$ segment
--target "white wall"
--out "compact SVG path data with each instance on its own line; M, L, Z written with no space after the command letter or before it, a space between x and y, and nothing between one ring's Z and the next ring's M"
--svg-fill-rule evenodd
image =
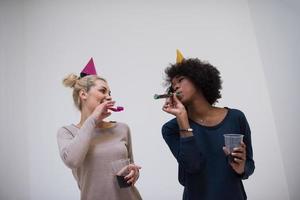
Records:
M299 132L297 128L297 124L300 117L299 110L300 112L299 98L300 100L299 80L300 68L299 70L300 56L300 29L299 25L300 15L300 5L299 1L289 0L281 1L277 0L275 1L249 1L249 5L257 39L260 54L263 64L263 68L271 101L272 110L276 126L277 133L280 143L280 147L287 180L291 200L298 200L300 196L299 186L300 184L300 176L299 171L300 159L298 146L300 138Z
M114 114L110 119L122 121L128 123L132 130L135 158L136 162L143 167L137 186L145 199L181 199L182 189L177 180L177 165L160 134L161 125L171 117L161 111L162 102L151 99L154 93L163 92L162 81L164 68L171 62L175 62L175 49L180 48L186 57L198 57L209 61L220 69L223 76L223 98L218 105L239 108L245 112L252 129L254 156L257 167L255 173L245 184L249 199L289 199L288 189L278 139L277 115L274 111L272 91L269 87L270 80L266 74L266 68L259 39L257 35L257 21L253 20L253 6L245 0L225 1L181 1L149 2L119 1L121 2L87 1L82 2L66 1L27 1L23 4L6 3L0 2L0 8L1 26L1 72L6 70L12 74L5 76L1 74L1 110L7 111L1 114L1 130L6 130L3 137L11 139L11 144L1 140L1 160L15 165L14 172L19 173L19 178L13 177L8 173L1 172L2 180L20 183L8 190L6 185L1 184L1 195L7 199L19 199L12 193L19 192L23 199L78 199L79 194L75 181L70 172L63 164L59 157L56 141L56 131L60 126L78 122L79 115L72 103L71 90L62 86L61 81L64 76L71 72L79 73L90 57L93 56L99 74L107 78L110 84L115 100L126 109L123 113ZM17 115L23 120L21 125L16 126L12 117L9 121L5 113L9 113L13 116ZM8 83L17 69L21 72L8 90ZM19 93L25 100L25 107L18 104ZM15 63L16 69L6 67L12 59ZM3 97L2 91L9 92L10 99ZM18 107L27 113L19 116ZM10 151L11 146L16 146L15 154ZM8 163L3 170L12 169ZM11 45L19 48L14 52ZM21 84L22 91L18 91Z
M0 133L1 137L0 142L0 158L1 162L0 167L0 199L29 199L29 163L28 159L29 155L28 144L28 135L25 114L27 110L25 94L26 94L25 77L25 68L24 63L25 59L24 54L25 45L24 30L24 11L22 3L19 4L15 3L0 2L0 64L1 68L0 75Z

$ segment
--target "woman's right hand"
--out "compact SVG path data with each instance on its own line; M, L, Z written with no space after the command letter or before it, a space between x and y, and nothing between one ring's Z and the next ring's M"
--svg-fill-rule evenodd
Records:
M107 109L113 107L115 103L115 101L108 100L110 101L104 101L104 102L99 104L94 110L92 114L92 115L97 121L101 121L111 115L111 112Z
M138 179L139 177L139 171L141 168L141 167L135 164L129 164L127 167L127 169L129 172L130 173L125 176L125 180L126 180L128 184L134 185Z
M179 117L183 115L187 115L187 112L184 106L180 101L175 93L174 93L172 97L167 98L165 103L162 109L166 112L172 114L177 117Z
M185 129L190 128L190 124L189 123L187 109L186 111L185 107L180 101L177 97L175 93L173 96L167 99L163 107L163 111L175 115L177 119L178 124L180 129ZM181 132L180 130L180 135L183 137L188 137L193 135L192 133L188 132Z

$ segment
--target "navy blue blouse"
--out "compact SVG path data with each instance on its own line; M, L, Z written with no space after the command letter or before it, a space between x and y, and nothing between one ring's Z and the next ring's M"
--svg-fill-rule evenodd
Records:
M242 112L236 109L231 109L227 108L228 112L223 121L216 126L210 127L203 126L191 120L189 120L190 125L193 130L193 136L184 138L180 136L176 117L163 125L162 130L163 137L177 161L179 166L178 177L180 184L184 186L183 200L245 200L247 197L243 186L242 179L246 179L254 172L255 166L254 164L251 140L251 131L245 116ZM243 140L246 145L246 156L245 172L241 175L237 174L230 165L226 156L223 151L222 147L224 146L224 134L243 134L244 136Z

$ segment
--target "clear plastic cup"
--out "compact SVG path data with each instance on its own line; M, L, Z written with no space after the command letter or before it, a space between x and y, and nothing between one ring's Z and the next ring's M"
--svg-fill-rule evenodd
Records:
M224 134L225 143L225 147L227 147L227 150L228 148L230 154L228 155L228 160L231 164L231 162L235 162L234 157L235 159L235 157L231 155L231 152L232 154L234 148L241 146L241 143L243 140L244 135L240 134Z
M243 141L243 136L245 135L239 134L224 134L225 144L225 145L228 149L230 154L231 153L232 153L234 148L238 147L240 146L242 141Z

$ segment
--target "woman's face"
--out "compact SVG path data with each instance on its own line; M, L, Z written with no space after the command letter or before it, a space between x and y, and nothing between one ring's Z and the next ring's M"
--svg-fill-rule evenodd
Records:
M185 104L191 101L192 100L194 95L198 93L197 89L196 88L192 82L187 78L184 76L178 76L174 78L173 78L171 82L172 83L172 87L173 91L177 93L178 91L180 94L180 96L178 97L183 104Z
M88 108L93 111L99 104L112 99L111 96L111 92L107 82L106 82L102 80L96 80L94 84L87 93L85 103Z

